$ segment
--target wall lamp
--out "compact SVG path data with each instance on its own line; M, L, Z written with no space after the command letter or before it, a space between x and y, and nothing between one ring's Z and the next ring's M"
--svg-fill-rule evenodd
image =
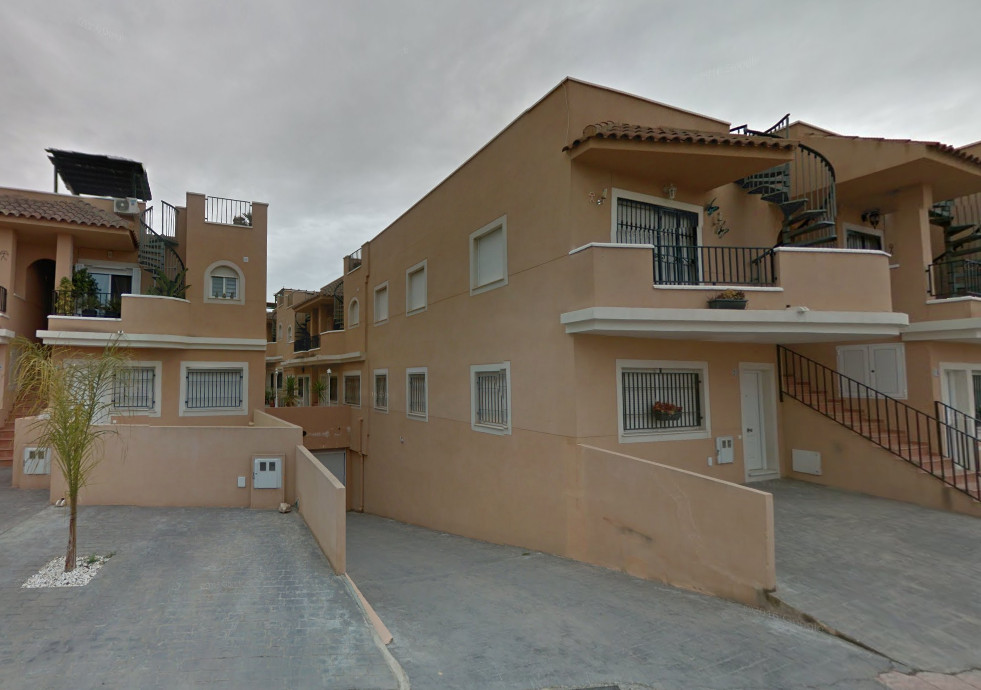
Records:
M677 191L677 187L672 183L670 183L664 187L663 191L667 196L669 200L674 200Z
M873 229L877 229L879 223L881 219L881 215L879 209L872 209L861 213L861 221L864 223L868 223Z

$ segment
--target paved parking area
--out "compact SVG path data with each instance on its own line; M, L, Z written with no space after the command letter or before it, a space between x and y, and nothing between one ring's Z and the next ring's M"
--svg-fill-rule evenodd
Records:
M389 649L404 668L414 688L506 689L573 688L618 685L622 688L879 688L876 675L902 667L832 636L738 605L541 553L484 543L371 516L348 514L348 570L395 637Z
M0 534L14 526L26 517L43 509L48 504L49 490L15 490L11 488L12 474L12 469L10 465L0 465Z
M92 506L80 509L79 554L116 552L87 587L25 590L19 586L45 562L64 553L67 536L66 510L47 506L9 488L0 484L0 688L174 688L197 687L251 688L394 688L398 686L364 618L341 578L334 575L299 515L232 509L164 509Z
M787 603L913 669L952 674L981 667L981 520L974 518L789 480L781 480L753 485L774 495L778 596Z

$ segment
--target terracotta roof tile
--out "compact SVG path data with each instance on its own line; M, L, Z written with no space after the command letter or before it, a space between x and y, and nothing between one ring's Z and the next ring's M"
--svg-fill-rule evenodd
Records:
M10 195L0 195L0 216L5 216L64 222L101 227L129 229L129 224L117 215L95 207L84 201L72 199L39 199Z
M788 150L794 149L797 145L797 141L780 138L741 135L724 132L710 132L663 127L650 127L609 121L589 125L584 128L582 136L567 146L562 150L570 150L592 138L599 138L666 143L687 143L711 145L744 146Z

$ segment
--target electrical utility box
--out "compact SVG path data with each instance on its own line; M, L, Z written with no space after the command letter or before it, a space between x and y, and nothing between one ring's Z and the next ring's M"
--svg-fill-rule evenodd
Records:
M730 436L716 438L717 464L729 464L734 462L734 437Z
M280 457L254 457L253 488L258 489L278 489L282 487L282 469L283 459Z
M50 456L47 448L33 447L24 448L23 469L24 475L43 475L50 474Z

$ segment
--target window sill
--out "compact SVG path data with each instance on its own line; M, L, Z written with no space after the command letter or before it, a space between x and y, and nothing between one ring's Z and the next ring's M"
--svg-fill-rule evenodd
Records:
M492 282L477 286L472 286L470 290L470 295L472 296L494 290L508 285L508 279L505 277Z
M472 424L471 427L473 431L495 435L511 435L511 426L506 427L490 426L476 424Z
M711 434L709 430L703 429L687 429L689 430L667 431L634 432L627 434L620 432L619 437L619 443L640 443L672 441L698 440L711 438Z
M406 416L408 419L417 421L426 422L428 421L428 414L422 415L424 414L412 413L407 413Z

